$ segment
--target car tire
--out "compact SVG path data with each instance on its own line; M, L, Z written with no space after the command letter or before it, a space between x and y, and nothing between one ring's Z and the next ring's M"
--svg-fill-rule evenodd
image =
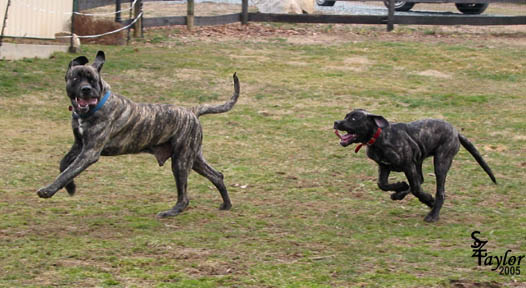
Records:
M334 6L336 1L319 0L316 0L316 4L319 6Z
M410 2L395 0L394 7L395 5L395 11L408 11L412 9L414 7L415 3L416 2ZM384 0L384 4L388 9L389 5L389 0Z
M457 3L455 4L458 10L464 14L480 14L484 12L488 6L490 4L486 3Z

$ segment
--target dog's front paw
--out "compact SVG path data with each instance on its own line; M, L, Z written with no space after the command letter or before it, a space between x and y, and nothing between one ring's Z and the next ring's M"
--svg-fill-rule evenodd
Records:
M41 198L51 198L57 191L58 190L51 188L53 187L48 186L46 187L41 188L37 191L37 195Z
M157 218L161 219L166 218L172 217L176 216L182 212L183 211L179 210L171 209L166 211L160 212L157 214Z
M74 196L74 195L76 192L76 186L74 182L73 181L71 182L67 185L65 187L67 191L70 196Z

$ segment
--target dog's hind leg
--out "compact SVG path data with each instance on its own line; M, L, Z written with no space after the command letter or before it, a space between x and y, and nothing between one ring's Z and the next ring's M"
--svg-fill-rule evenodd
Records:
M439 213L445 199L445 187L446 177L449 169L452 163L453 158L455 154L451 155L440 155L443 157L439 157L440 154L436 154L433 160L434 162L434 167L436 178L436 189L435 202L433 208L425 218L425 222L434 222L439 220Z
M418 169L415 165L411 165L411 167L405 171L404 171L407 178L411 187L411 191L420 201L428 206L428 207L433 208L434 206L435 201L433 197L429 194L423 191L421 187L420 179L420 175L418 171Z
M158 213L158 217L162 218L175 216L182 212L186 209L189 204L189 200L187 194L187 179L193 164L193 157L191 157L186 153L178 153L180 154L175 154L171 157L172 163L172 169L176 184L177 192L177 201L175 206L170 210Z
M232 206L226 187L223 181L223 173L219 172L209 165L206 161L201 153L199 153L193 165L193 170L199 174L205 177L214 184L214 185L219 191L221 195L223 202L219 209L224 210L229 210Z

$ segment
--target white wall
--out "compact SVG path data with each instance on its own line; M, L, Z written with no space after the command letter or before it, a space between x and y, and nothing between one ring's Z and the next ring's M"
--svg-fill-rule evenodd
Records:
M65 31L70 31L70 21L73 3L73 0L12 0L9 9L8 20L4 35L9 36L40 38L54 38L55 33ZM3 23L7 0L0 0L0 30Z

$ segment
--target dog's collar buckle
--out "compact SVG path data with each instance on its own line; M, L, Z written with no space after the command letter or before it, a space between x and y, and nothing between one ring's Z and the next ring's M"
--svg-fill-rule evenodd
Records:
M371 139L366 143L364 143L368 146L369 146L375 143L382 131L382 129L378 127L377 131L375 133ZM364 144L362 143L355 148L355 153L357 153L361 148Z
M107 90L103 98L99 102L94 109L90 110L87 114L81 115L77 113L76 112L72 106L69 106L69 110L72 111L72 115L73 119L77 119L82 118L80 119L85 119L91 116L96 112L102 108L105 103L108 99L111 94L111 90Z

